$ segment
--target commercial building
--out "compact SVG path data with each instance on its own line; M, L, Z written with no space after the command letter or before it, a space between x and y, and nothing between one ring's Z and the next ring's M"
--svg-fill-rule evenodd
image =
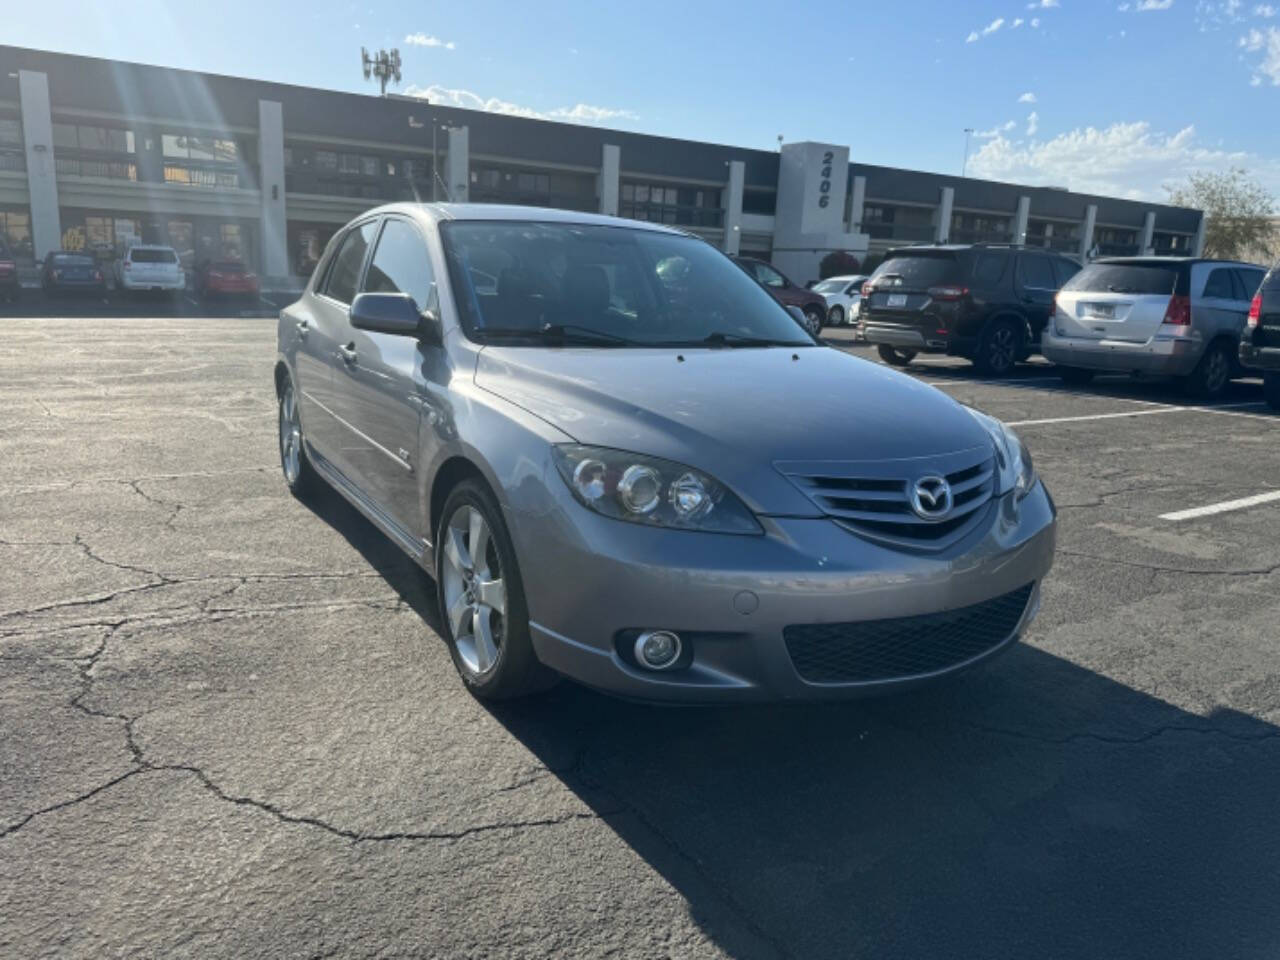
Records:
M190 267L204 257L239 255L269 277L306 277L335 228L376 203L417 198L532 204L600 212L685 227L730 252L762 256L803 282L816 276L818 260L830 250L877 254L892 245L932 241L1025 243L1075 255L1198 252L1203 238L1202 215L1190 209L853 163L847 146L805 142L764 151L445 107L414 98L369 96L0 46L0 229L19 256L33 262L54 248L87 249L106 260L134 240L172 244Z

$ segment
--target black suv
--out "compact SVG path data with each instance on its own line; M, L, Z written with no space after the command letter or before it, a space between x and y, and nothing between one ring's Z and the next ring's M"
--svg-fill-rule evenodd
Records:
M884 361L902 367L920 352L956 355L971 359L984 374L1003 375L1038 347L1041 333L1051 314L1057 290L1082 267L1066 256L1009 245L977 244L919 246L892 250L864 286L858 317L867 341L876 344Z
M1266 401L1273 409L1280 410L1280 262L1269 270L1251 303L1246 326L1240 343L1239 357L1243 366L1263 370L1264 393Z

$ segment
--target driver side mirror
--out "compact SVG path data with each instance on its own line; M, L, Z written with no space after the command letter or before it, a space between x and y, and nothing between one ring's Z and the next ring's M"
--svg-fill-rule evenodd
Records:
M442 341L442 329L437 309L420 310L412 297L405 293L359 293L350 307L350 320L353 327L363 330L401 336L415 336L432 345L439 345Z

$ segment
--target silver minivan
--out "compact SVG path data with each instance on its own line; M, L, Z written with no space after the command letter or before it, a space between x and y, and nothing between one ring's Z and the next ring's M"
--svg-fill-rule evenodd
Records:
M1193 395L1207 399L1220 395L1239 370L1237 355L1252 296L1264 277L1266 269L1251 263L1179 257L1104 258L1087 265L1061 288L1042 338L1042 355L1059 366L1067 382L1087 382L1097 370L1178 378Z

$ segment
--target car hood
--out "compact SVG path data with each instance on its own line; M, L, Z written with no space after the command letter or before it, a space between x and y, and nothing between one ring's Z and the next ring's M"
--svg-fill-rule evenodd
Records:
M963 407L944 393L911 377L831 348L616 349L491 347L481 350L476 369L476 384L546 420L580 443L621 449L676 461L705 471L731 487L757 512L793 515L817 515L816 507L774 465L786 461L869 461L919 458L919 470L929 470L928 460L991 443L987 433Z

